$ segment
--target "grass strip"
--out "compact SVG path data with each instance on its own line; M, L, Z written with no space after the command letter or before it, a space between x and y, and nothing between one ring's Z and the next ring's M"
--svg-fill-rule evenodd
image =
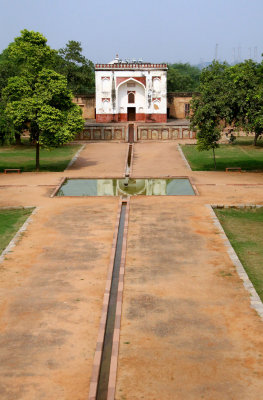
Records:
M256 209L216 209L214 210L231 244L238 256L251 281L262 301L263 301L263 207Z
M232 144L220 144L219 148L215 150L216 158L217 170L224 170L229 167L241 167L242 170L249 171L257 170L262 171L263 169L263 144L260 140L257 146L253 146L253 138L240 137ZM214 170L214 163L212 150L199 152L196 145L181 145L182 149L192 169L192 170L209 171Z
M35 171L35 146L24 144L20 146L4 146L0 147L0 172L4 172L4 169L13 168L15 169L18 168L25 172ZM62 147L61 147L50 150L46 149L40 149L40 171L51 171L53 172L64 171L70 161L82 145L67 145Z
M26 209L14 209L0 210L0 254L4 250L16 233L24 223L33 210L33 208L28 208Z

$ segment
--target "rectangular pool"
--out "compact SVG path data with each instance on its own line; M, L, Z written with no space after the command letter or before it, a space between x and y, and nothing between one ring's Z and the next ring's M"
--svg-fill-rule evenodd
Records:
M153 196L186 195L194 196L195 192L188 178L155 179L136 179L126 178L124 179L67 179L60 188L56 196L136 196L140 195Z

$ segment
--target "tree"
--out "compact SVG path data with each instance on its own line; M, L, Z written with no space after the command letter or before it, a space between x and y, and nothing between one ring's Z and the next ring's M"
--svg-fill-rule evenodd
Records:
M255 134L254 139L254 145L256 145L258 137L263 133L263 65L250 60L244 62L228 68L226 72L226 79L229 83L227 92L225 92L225 100L228 104L231 111L226 117L226 121L231 124L248 132Z
M70 90L72 90L74 94L85 92L94 92L95 88L95 78L94 67L93 63L89 60L82 54L81 42L71 40L66 44L65 48L59 49L58 53L56 71L66 76Z
M178 63L174 64L168 64L167 81L167 88L168 92L181 91L197 91L199 86L200 71L198 67L192 66L189 64Z
M14 130L20 132L25 128L29 129L32 140L36 142L36 169L39 170L39 151L40 145L50 148L59 146L73 139L83 128L84 123L81 114L80 108L72 102L72 95L67 86L67 81L65 77L46 67L51 64L54 59L54 51L49 48L46 44L46 40L40 33L24 30L19 37L10 46L10 56L19 68L19 75L9 78L7 86L2 91L2 98L5 105L5 114L12 123Z
M191 105L191 115L190 113L191 128L197 132L197 147L200 151L212 149L215 169L216 167L215 149L219 147L220 133L223 121L230 116L231 112L229 106L225 100L224 94L228 89L229 84L226 78L225 72L227 68L227 64L221 64L215 61L208 67L201 72L200 80L199 95L194 96Z

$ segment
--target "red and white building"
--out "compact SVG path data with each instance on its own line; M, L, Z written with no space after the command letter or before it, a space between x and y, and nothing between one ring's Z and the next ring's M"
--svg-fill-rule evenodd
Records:
M130 62L126 61L122 61L116 56L115 60L107 64L98 64L95 66L96 88L96 121L101 123L134 121L143 122L159 122L163 123L167 122L167 64L153 64L136 61Z

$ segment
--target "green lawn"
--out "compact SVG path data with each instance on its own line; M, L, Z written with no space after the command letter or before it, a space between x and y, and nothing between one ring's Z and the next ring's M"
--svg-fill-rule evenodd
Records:
M219 148L215 150L216 158L217 170L224 170L228 167L240 167L244 170L263 170L263 140L259 141L256 147L252 144L254 138L242 137L237 139L234 144L222 144ZM181 145L182 149L193 171L194 170L214 170L214 163L212 150L199 152L195 145Z
M28 217L32 212L34 208L28 209L20 209L0 210L0 253L2 252L16 233L23 224Z
M6 168L19 168L23 171L35 171L35 147L25 144L19 146L0 146L0 173ZM80 145L67 145L62 147L61 147L50 150L44 149L40 149L40 171L62 171L65 169L69 162L80 147Z
M258 209L215 209L215 212L226 234L238 256L262 301L263 301L263 223L263 207Z

